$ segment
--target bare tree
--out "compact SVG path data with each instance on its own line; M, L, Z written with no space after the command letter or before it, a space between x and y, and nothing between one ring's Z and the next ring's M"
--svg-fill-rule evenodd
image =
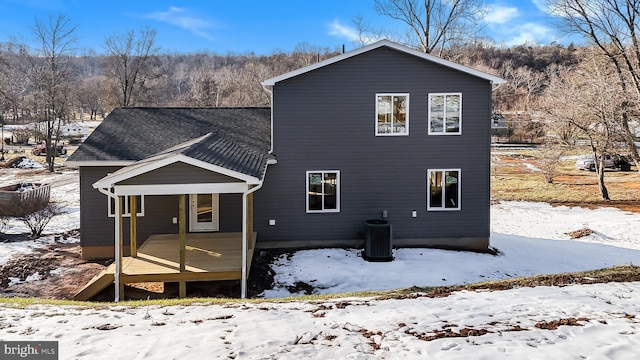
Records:
M562 28L568 32L580 34L590 40L606 57L613 66L620 86L625 93L629 89L635 89L636 102L640 100L640 0L548 0L551 12L558 15L559 23ZM640 165L640 156L634 143L634 139L628 125L629 117L625 112L622 119L623 135L627 148L637 165Z
M148 85L153 76L153 72L150 66L150 58L157 54L159 50L155 45L156 31L147 27L139 31L127 30L121 34L114 34L105 39L104 45L108 58L105 71L107 76L113 83L112 93L118 106L135 106L143 99L149 90Z
M38 105L36 110L40 115L40 119L44 126L44 135L47 149L46 160L48 164L49 171L54 172L54 163L61 125L68 115L68 111L72 100L70 96L73 78L73 70L70 64L70 58L73 54L76 41L74 35L76 27L66 15L61 14L56 16L50 15L45 19L36 19L31 31L38 46L31 49L25 44L20 44L20 52L28 64L27 77L36 95Z
M79 85L76 97L82 111L88 110L90 116L90 120L96 120L98 112L105 108L108 95L104 85L106 82L104 75L99 77L95 77L83 79Z
M3 112L9 112L9 116L14 120L18 120L19 113L24 107L24 100L28 90L28 85L25 72L20 61L19 50L13 44L7 43L0 47L0 100L2 103L2 109L5 120L9 117Z
M197 76L192 77L189 82L189 90L182 97L182 103L191 106L200 106L209 107L218 106L220 102L220 93L221 91L220 86L214 77L211 70L206 68L195 74Z
M375 9L378 14L390 17L404 23L408 26L406 35L407 41L417 46L426 53L436 53L440 55L450 45L467 41L474 38L486 12L481 0L375 0Z
M604 160L606 155L616 147L617 143L623 140L624 134L623 119L635 109L630 108L627 99L628 94L622 93L620 82L615 73L615 69L600 62L596 57L592 57L575 69L552 79L544 104L544 108L548 113L553 121L564 122L576 128L578 132L587 138L595 162L598 184L602 198L606 200L611 200L604 179Z

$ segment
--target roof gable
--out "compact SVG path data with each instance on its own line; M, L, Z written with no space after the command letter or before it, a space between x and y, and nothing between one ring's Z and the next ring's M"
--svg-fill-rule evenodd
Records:
M260 179L208 163L180 154L171 154L168 156L161 156L135 163L133 165L125 167L115 172L104 177L93 184L93 188L110 188L115 185L126 180L145 174L169 165L181 162L189 165L218 173L251 184L258 184Z
M495 84L500 84L506 82L502 78L489 74L446 60L437 57L396 43L388 40L382 40L377 42L316 63L263 81L262 85L267 88L271 88L278 82L289 79L332 64L357 56L382 47L386 47L438 64L484 79Z

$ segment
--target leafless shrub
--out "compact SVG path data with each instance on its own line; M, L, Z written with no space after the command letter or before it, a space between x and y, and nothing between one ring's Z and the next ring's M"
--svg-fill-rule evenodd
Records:
M29 140L32 136L34 134L34 130L28 127L20 127L12 130L13 137L15 138L15 143L20 144L28 144Z
M35 239L41 236L42 232L48 224L53 217L64 213L63 207L57 203L50 203L42 209L28 214L23 216L17 217L17 219L25 223L29 228L31 232L30 237Z
M41 210L45 208L49 203L49 196L32 196L34 197L23 198L16 202L12 207L9 212L4 214L14 217L19 218L25 215L31 214Z
M561 158L565 153L565 149L561 145L548 143L538 148L539 162L539 167L547 183L553 183L554 177L556 176L559 162Z

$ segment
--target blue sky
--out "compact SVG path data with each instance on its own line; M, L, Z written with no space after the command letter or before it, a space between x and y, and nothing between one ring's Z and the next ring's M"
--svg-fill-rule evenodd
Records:
M332 49L339 48L344 44L348 50L356 47L352 18L362 16L370 25L402 32L402 25L390 19L376 14L373 8L373 0L184 0L16 0L0 0L0 14L4 15L0 24L0 42L8 40L11 35L17 35L29 40L31 36L29 29L36 17L45 18L50 14L65 13L78 27L77 36L79 49L91 48L102 53L102 44L106 36L115 33L121 33L126 29L138 29L147 26L157 30L157 43L164 52L193 52L200 51L269 54L280 50L289 52L301 43ZM488 24L484 31L496 43L510 46L528 42L547 44L553 41L566 43L550 24L543 7L544 0L493 0L484 4L490 8L487 18Z

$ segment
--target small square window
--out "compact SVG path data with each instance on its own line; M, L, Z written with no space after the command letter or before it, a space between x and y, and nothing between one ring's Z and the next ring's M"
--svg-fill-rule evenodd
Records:
M331 212L340 212L340 188L340 171L332 170L334 171L306 171L306 188L307 192L306 205L306 209L307 213Z
M438 169L436 170L427 170L427 211L450 210L460 210L460 169Z

